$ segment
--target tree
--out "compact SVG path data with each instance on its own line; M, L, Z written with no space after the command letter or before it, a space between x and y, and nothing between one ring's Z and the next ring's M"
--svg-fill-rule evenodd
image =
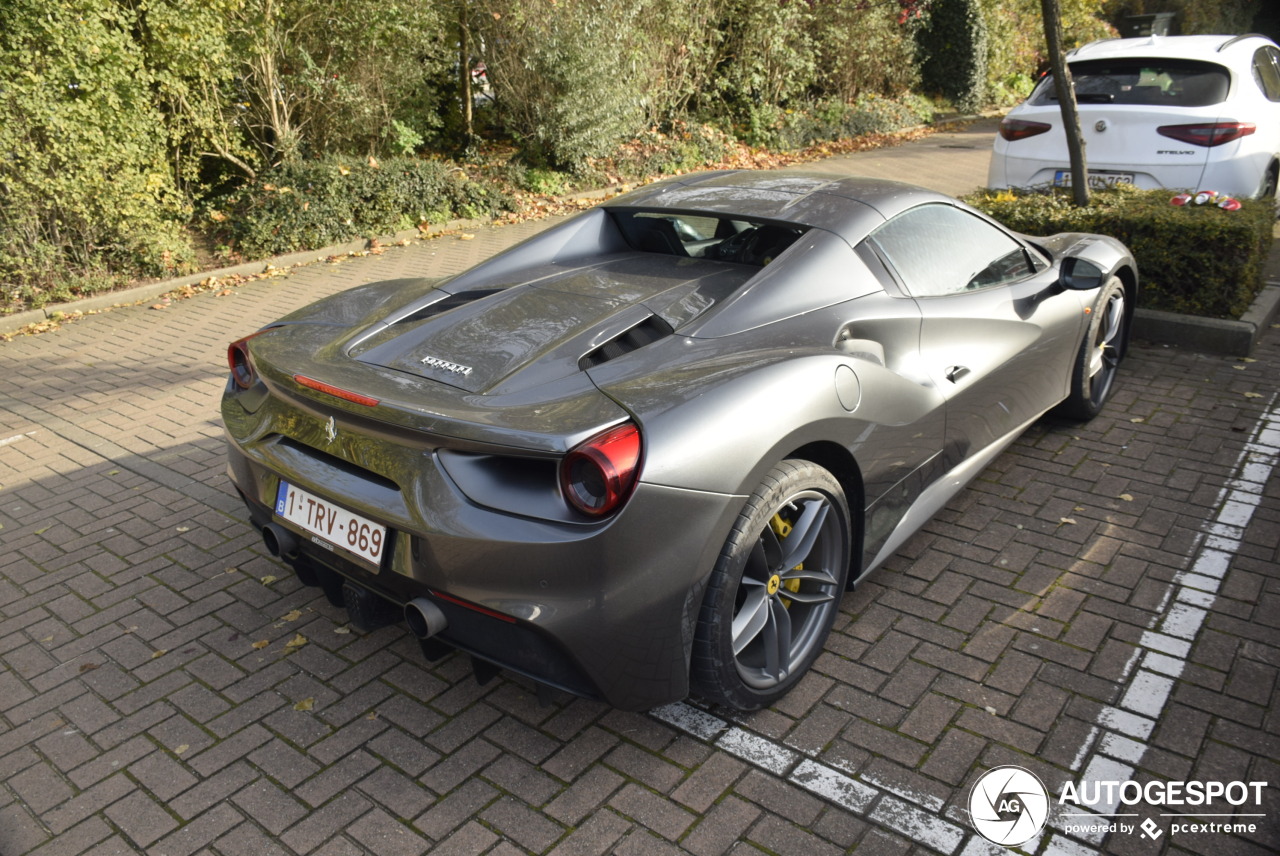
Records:
M1086 207L1089 202L1088 179L1087 168L1073 81L1062 50L1062 30L1060 0L1041 0L1045 31L1056 92L1062 116L1067 143L1072 180L1073 200L1078 207Z

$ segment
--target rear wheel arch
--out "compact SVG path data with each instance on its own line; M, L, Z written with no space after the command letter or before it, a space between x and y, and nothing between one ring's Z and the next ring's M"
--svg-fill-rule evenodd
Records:
M851 540L849 588L853 588L851 582L861 575L861 562L863 551L865 496L863 476L855 458L847 449L835 442L821 441L808 444L793 451L783 458L806 460L823 467L836 478L844 492L851 519Z
M828 469L806 458L787 458L773 466L747 500L711 574L694 629L689 668L693 691L705 700L746 712L770 705L794 687L821 654L835 619L848 575L846 563L854 529L842 485Z

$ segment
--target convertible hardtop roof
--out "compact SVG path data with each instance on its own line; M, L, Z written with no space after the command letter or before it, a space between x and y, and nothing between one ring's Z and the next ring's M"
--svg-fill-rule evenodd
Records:
M955 202L950 197L905 183L865 177L845 177L809 172L737 170L700 173L663 180L611 200L605 207L615 207L713 213L748 219L772 220L823 229L837 234L854 245L887 219L908 208L927 202Z

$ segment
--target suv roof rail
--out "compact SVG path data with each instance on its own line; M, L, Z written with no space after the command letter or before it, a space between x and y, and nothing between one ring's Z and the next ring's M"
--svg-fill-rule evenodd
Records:
M1232 45L1243 40L1254 38L1258 38L1267 39L1268 37L1259 33L1249 33L1234 36L1222 43L1215 51L1220 52Z

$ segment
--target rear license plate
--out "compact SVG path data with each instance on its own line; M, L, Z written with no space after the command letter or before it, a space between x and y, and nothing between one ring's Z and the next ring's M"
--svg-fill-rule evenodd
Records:
M335 547L356 556L377 571L387 542L387 528L282 480L279 485L274 511L279 517L293 524L312 536L311 540L331 552Z
M1126 173L1089 172L1088 177L1088 183L1091 188L1107 188L1122 184L1133 184L1134 175ZM1072 174L1070 170L1056 170L1054 176L1054 185L1060 187L1072 187Z

